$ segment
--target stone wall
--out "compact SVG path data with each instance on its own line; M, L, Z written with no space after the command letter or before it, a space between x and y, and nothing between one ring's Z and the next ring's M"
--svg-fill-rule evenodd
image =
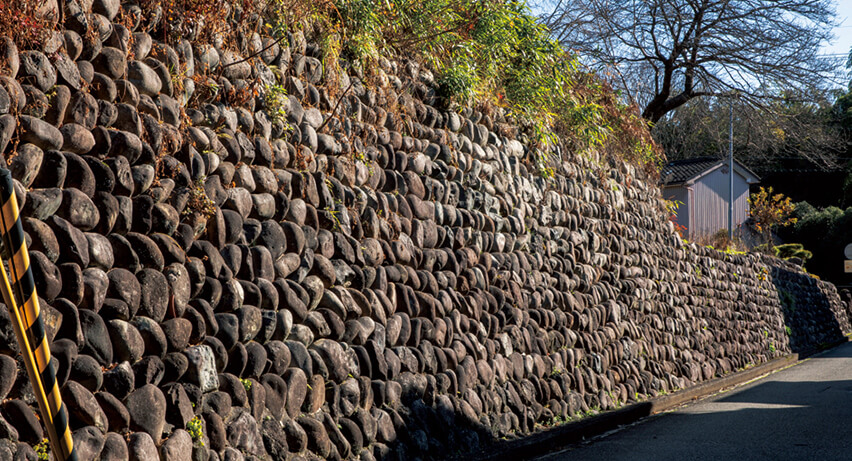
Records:
M678 389L791 352L830 342L850 330L847 312L832 285L814 280L796 267L769 258L726 254L680 241L662 210L658 188L630 166L557 152L563 164L553 179L543 179L522 161L526 147L502 114L438 109L431 74L413 62L382 60L377 84L365 84L353 73L325 83L319 48L297 34L244 63L241 58L272 43L253 36L240 53L180 41L168 47L142 28L131 30L114 20L120 9L131 17L139 8L113 0L69 1L63 31L38 50L16 50L7 39L0 47L0 148L15 178L43 310L80 459L315 459L443 459L479 449L499 437L528 434L537 428ZM5 310L0 310L1 459L27 455L44 436ZM280 83L290 91L281 121L264 108L265 98L241 90Z

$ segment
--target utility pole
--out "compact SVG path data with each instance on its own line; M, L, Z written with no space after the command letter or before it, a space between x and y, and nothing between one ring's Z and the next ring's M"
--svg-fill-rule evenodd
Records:
M729 240L733 240L733 235L734 199L734 173L733 150L733 119L734 99L732 94L730 101L729 141L729 185L728 234Z

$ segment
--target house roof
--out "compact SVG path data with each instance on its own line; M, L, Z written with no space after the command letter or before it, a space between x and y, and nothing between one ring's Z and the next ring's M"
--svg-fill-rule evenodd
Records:
M700 157L691 159L681 160L670 162L663 167L661 174L661 181L664 185L669 186L686 183L692 184L698 179L714 170L728 164L726 159L722 159L710 157ZM759 182L760 179L757 175L735 159L734 162L734 168L737 173L744 177L749 184Z

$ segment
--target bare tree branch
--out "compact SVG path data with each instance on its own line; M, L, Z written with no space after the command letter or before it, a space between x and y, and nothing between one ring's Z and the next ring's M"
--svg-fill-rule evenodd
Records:
M595 70L614 76L613 82L643 108L643 117L657 123L673 110L698 97L738 91L746 102L754 103L781 93L821 87L837 78L840 61L818 57L820 46L832 38L831 30L835 24L834 2L830 0L549 0L540 6L551 10L542 19L566 48L577 51Z

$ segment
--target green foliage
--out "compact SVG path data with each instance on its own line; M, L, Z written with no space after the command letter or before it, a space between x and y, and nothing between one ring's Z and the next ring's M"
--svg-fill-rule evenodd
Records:
M416 58L433 72L439 95L448 107L460 105L479 105L486 112L501 108L525 128L525 136L533 144L528 161L545 177L553 176L550 153L559 136L575 152L592 156L597 153L617 154L642 165L658 164L661 155L648 133L648 126L634 114L635 110L619 103L613 92L581 67L576 56L564 50L530 11L523 1L509 0L339 0L314 1L301 0L272 0L269 27L275 31L300 29L323 46L326 70L336 68L338 55L369 77L381 72L376 64L380 54Z
M289 102L287 91L282 85L266 85L264 89L263 95L266 112L269 118L270 122L275 123L280 122L287 125L287 109Z
M786 260L793 258L799 258L803 261L813 258L813 253L805 249L802 244L796 243L791 243L789 244L784 244L773 247L776 256Z
M202 447L204 446L203 437L203 431L202 422L200 416L196 415L192 419L188 421L186 425L186 429L192 439L194 443L198 443Z
M48 461L50 458L50 446L48 438L43 438L39 443L34 446L34 449L38 457L38 461Z
M209 218L215 214L215 205L212 200L208 197L204 188L205 182L204 183L205 178L201 178L195 182L189 184L189 197L182 213L184 215L188 215L195 213L205 218Z
M797 222L797 219L793 214L795 207L790 198L780 193L774 195L772 186L767 189L760 187L759 192L751 194L748 200L750 206L749 213L756 231L763 234L765 242L771 242L771 231L779 227L784 227Z
M241 378L240 380L244 387L246 391L246 392L250 392L250 391L252 387L252 381L248 379L245 379Z
M812 256L808 261L808 270L824 279L845 284L849 277L843 271L844 249L847 244L852 243L852 208L842 209L836 207L816 208L805 202L798 202L793 215L798 220L794 225L779 230L778 235L785 241L799 242L802 246L810 251Z

